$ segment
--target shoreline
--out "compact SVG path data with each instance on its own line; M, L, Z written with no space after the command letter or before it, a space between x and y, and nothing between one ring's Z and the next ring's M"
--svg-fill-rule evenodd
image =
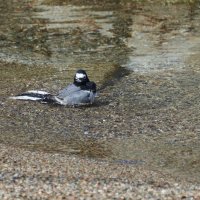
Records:
M12 102L6 101L2 108L2 112L15 117L23 117L19 121L25 132L20 136L15 125L15 133L11 123L1 131L7 131L1 137L1 141L8 142L9 134L13 137L7 144L0 144L1 170L0 179L1 189L0 196L1 200L8 199L123 199L178 199L185 198L196 199L200 198L200 186L195 177L198 172L198 163L194 163L198 156L198 151L193 153L190 159L187 155L197 143L198 133L193 130L195 123L185 125L185 121L181 122L180 119L185 119L185 116L193 114L197 109L180 109L185 100L181 101L176 108L162 96L162 87L173 84L167 77L172 74L165 74L161 80L159 74L155 76L147 75L137 75L132 73L123 78L113 86L106 87L96 106L89 108L74 108L48 107L48 105L22 103L18 101ZM43 130L42 122L44 113L47 118L54 117L53 130L45 127L44 132L35 132L34 136L24 125L24 121L33 129L39 127ZM101 159L114 156L116 158L124 157L128 151L133 152L135 160L144 160L145 164L126 162L122 163ZM70 149L80 151L77 156L69 153ZM189 177L190 173L183 176L188 166L188 172L197 171ZM43 146L41 150L37 152L38 142ZM106 146L99 141L102 139L108 142ZM169 93L174 99L174 103L179 100ZM49 153L42 151L46 148L49 148ZM89 126L85 127L85 123L90 121ZM70 128L66 131L64 124ZM187 94L187 88L182 90ZM33 149L29 148L28 144L32 145ZM163 167L161 162L165 158ZM188 165L181 165L187 161ZM169 121L172 115L174 120ZM185 127L180 128L183 122ZM49 112L44 112L47 107ZM176 120L180 121L178 126ZM110 153L111 149L115 154ZM141 95L141 91L146 92ZM182 88L177 87L178 91ZM172 80L175 88L174 80ZM175 173L176 167L178 171Z
M132 165L128 165L105 162L100 162L93 159L85 159L75 156L71 156L62 154L53 154L38 152L33 152L0 144L1 154L1 173L0 177L1 190L0 195L1 199L67 199L112 199L116 198L121 199L153 199L157 198L166 199L178 199L185 198L196 199L200 198L200 185L186 182L178 182L169 176L160 172L149 171L143 168Z

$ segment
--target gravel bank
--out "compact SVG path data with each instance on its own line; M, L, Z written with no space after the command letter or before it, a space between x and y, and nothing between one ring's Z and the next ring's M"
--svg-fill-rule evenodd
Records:
M105 88L101 94L95 106L84 108L74 108L52 107L45 105L6 101L2 98L1 115L1 130L0 157L1 161L0 184L0 199L189 199L200 199L200 186L195 179L199 180L198 176L199 168L199 142L198 138L199 108L198 94L196 89L199 85L199 75L183 72L175 75L169 72L161 75L143 75L139 76L133 73L126 76L116 83ZM129 153L134 157L138 154L138 159L144 161L144 165L133 162L115 162L122 151L122 157ZM104 141L111 140L111 145L104 149L104 144L100 142L103 138ZM128 137L132 137L131 143L126 143L117 149L123 139L129 141ZM75 156L67 151L71 149L78 152L79 156ZM113 146L118 152L113 160L112 156ZM130 146L129 152L124 150L126 145ZM189 88L187 82L191 80ZM189 181L190 176L194 177Z
M70 156L63 154L54 154L38 152L32 152L24 150L20 148L9 147L1 144L0 147L1 166L0 181L0 199L63 199L189 199L200 199L200 185L196 185L191 183L182 182L178 182L169 175L160 172L150 171L146 169L132 165L120 164L109 162L97 161L90 159L83 159L78 157Z

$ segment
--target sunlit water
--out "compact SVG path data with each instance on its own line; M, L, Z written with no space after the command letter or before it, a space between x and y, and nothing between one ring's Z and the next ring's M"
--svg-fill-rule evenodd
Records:
M0 98L1 118L0 128L1 128L0 142L15 145L31 150L72 154L100 159L105 159L124 164L139 164L156 169L166 169L184 175L198 174L199 164L199 100L200 70L199 65L200 33L200 11L197 4L161 5L110 1L94 4L86 2L73 3L73 2L43 0L27 1L1 1L0 5L0 56L1 66L0 82L1 94ZM73 80L73 74L77 68L83 68L87 70L90 78L96 82L99 88L104 88L100 93L100 99L97 104L90 108L66 108L23 102L11 102L7 100L8 96L30 89L42 89L55 93L60 89ZM128 75L127 81L119 82Z

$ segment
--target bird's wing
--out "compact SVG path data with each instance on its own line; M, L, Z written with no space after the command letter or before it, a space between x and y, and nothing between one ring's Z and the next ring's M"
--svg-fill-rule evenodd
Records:
M76 86L77 85L71 84L69 85L65 88L59 92L58 97L58 98L62 98L63 99L68 96L72 95L72 94L81 90L81 88Z
M91 96L90 98L92 92L91 92L87 90L81 90L76 92L75 92L70 95L65 97L64 99L63 97L63 101L68 105L72 105L87 104L92 102Z

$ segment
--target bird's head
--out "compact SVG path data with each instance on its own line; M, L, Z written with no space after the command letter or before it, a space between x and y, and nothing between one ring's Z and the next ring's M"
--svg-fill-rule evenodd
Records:
M77 70L77 72L75 74L74 79L74 83L78 85L83 85L87 83L88 81L89 83L89 79L86 72L84 70L80 69L81 70Z

